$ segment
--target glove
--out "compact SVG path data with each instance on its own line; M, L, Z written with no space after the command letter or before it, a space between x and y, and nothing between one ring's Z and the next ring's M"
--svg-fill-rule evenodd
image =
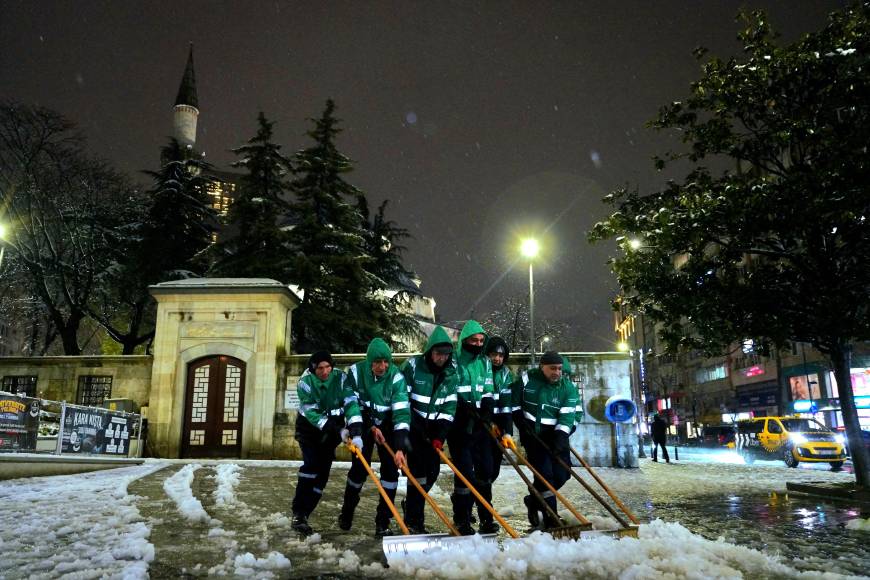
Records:
M382 445L385 441L384 435L381 430L377 427L372 427L371 431L373 435L375 441L378 445Z
M512 449L516 448L516 443L511 435L506 434L501 437L502 446L508 449Z
M498 426L493 423L489 425L489 428L490 432L494 437L499 438L501 437L502 433Z
M343 442L345 442L349 441L350 437L350 433L348 429L344 428L342 428L340 432L340 437Z
M553 447L554 451L558 454L566 453L569 449L569 441L568 434L561 430L557 430L555 435Z
M363 441L361 437L361 436L358 435L353 437L352 436L351 443L359 449L363 449Z
M443 451L443 443L444 442L439 439L436 439L432 440L432 447L437 450L439 451Z
M412 448L407 430L403 429L394 432L393 440L396 451L409 452Z

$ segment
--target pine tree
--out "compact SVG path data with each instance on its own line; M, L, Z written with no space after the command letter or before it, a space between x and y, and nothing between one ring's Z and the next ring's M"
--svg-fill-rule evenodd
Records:
M217 275L233 277L263 277L286 281L288 273L288 255L286 245L287 234L280 229L279 219L287 213L288 203L285 196L288 186L285 180L291 169L291 161L280 153L281 146L272 142L273 128L274 123L267 120L261 111L258 117L259 126L256 136L248 140L247 144L233 150L240 159L232 166L244 168L248 171L241 179L237 195L229 209L227 218L226 239L215 246L216 263L212 271Z
M217 224L216 214L211 207L206 188L212 180L207 175L211 168L191 147L184 147L174 137L161 151L162 166L159 171L146 171L155 181L151 191L152 201L148 216L141 229L140 264L149 269L148 276L152 283L201 275L207 270L205 251L212 242Z
M296 178L291 185L297 199L291 206L291 213L297 221L289 235L291 249L291 282L299 286L303 293L302 302L293 315L296 352L310 352L314 349L327 349L335 351L362 351L370 339L389 327L388 316L382 300L375 296L378 281L367 270L373 259L366 253L366 234L361 227L362 220L356 206L363 193L343 179L342 175L352 170L352 162L337 150L334 140L340 131L337 119L333 116L334 102L329 100L321 118L314 120L315 127L306 134L314 140L314 145L297 153L295 157Z
M415 273L404 266L402 255L406 248L401 242L410 237L408 230L397 225L394 221L387 218L386 213L389 200L383 201L372 217L366 198L362 195L358 200L358 210L362 218L366 252L372 259L366 266L367 271L373 276L376 288L385 299L383 307L386 311L388 328L386 334L390 337L405 337L413 342L419 332L419 326L412 316L406 313L406 307L412 298L420 295ZM399 344L394 342L394 346L408 348L407 344Z

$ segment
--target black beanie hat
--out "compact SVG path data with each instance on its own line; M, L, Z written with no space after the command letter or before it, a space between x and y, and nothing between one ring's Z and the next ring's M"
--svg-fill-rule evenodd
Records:
M504 355L504 364L506 364L509 357L509 350L505 341L500 336L494 336L489 338L486 344L484 352L487 355L496 352L498 352Z
M563 362L561 355L555 351L546 351L542 356L540 360L540 364L543 365L562 364Z
M326 351L317 351L310 356L308 362L308 367L309 371L313 373L317 366L322 362L329 362L330 366L334 366L334 362L330 353Z

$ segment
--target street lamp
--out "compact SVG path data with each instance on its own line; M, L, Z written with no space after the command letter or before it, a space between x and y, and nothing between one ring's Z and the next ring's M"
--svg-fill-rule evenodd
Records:
M550 337L546 335L542 337L541 342L541 346L540 350L545 353L544 348L544 344L549 344L551 340L551 338Z
M534 322L534 298L533 275L533 259L537 256L540 249L538 241L532 238L527 238L522 241L521 248L522 255L529 259L529 281L530 325L530 344L531 366L535 365L535 352L534 345L535 341Z

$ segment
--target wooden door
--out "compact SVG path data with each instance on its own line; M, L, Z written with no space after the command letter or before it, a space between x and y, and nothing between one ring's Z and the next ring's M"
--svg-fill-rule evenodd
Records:
M193 361L188 367L181 457L240 457L241 449L245 372L245 362L226 356L214 356Z

